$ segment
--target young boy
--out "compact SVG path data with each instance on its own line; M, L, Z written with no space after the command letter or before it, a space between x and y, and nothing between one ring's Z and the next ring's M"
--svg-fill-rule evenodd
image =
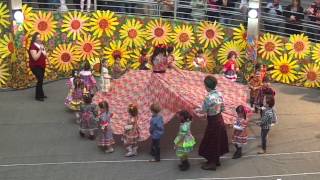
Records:
M151 162L159 162L160 160L160 141L161 137L164 133L164 124L162 115L159 114L161 110L159 104L152 104L150 108L150 109L152 113L152 117L150 121L150 127L149 131L152 139L151 152L151 154L154 158L149 161Z

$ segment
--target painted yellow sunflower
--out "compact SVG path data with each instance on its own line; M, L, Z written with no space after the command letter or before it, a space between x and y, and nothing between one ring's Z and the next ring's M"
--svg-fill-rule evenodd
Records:
M314 45L312 51L312 58L316 63L320 65L320 43L318 43Z
M270 60L271 60L278 55L282 55L281 54L283 50L283 45L282 41L280 37L269 33L267 33L260 37L259 44L258 42L259 48L258 53L260 53L263 59Z
M72 11L74 12L68 12L68 13L64 15L64 18L61 32L67 32L67 37L72 37L73 40L80 39L80 36L84 34L89 31L89 23L86 23L90 20L89 19L84 13L76 11Z
M149 22L146 28L147 28L147 40L152 40L152 44L154 45L163 44L167 44L170 40L171 32L172 30L171 25L160 18L161 19L156 19Z
M6 4L2 3L0 3L0 33L3 31L1 30L7 28L10 24L9 19L10 15L9 17L9 10Z
M218 52L218 59L221 65L225 64L227 62L228 54L231 52L235 52L237 55L236 63L238 67L241 67L244 61L245 53L245 52L241 45L238 43L234 41L231 41L224 43L221 47Z
M140 68L141 64L141 61L140 60L142 48L137 49L137 48L131 51L131 68L136 70ZM152 54L152 50L151 47L148 51L147 49L147 55L146 55L148 59L148 61L150 61L150 58ZM152 65L148 62L146 66L150 69L152 68Z
M80 54L80 58L83 60L88 60L93 59L99 55L98 51L101 49L101 45L100 41L90 35L85 34L82 38L82 36L79 37L79 41L77 43L77 50L78 50Z
M8 35L4 35L2 39L0 39L0 57L3 59L9 56L14 54L15 52L14 42L13 39L12 34L9 34L9 37Z
M235 28L232 30L234 30L233 34L234 38L234 41L240 44L242 48L245 48L247 45L247 31L244 25L242 24L241 23L239 28Z
M53 16L51 12L45 12L39 11L36 15L35 13L33 17L32 15L31 26L32 26L31 33L32 34L36 32L39 32L42 40L46 41L51 38L53 37L56 27L57 22L55 20L54 22Z
M295 70L299 67L296 60L295 59L294 61L292 56L288 56L288 54L284 54L282 57L281 55L278 59L277 57L272 60L271 60L273 64L274 68L275 69L271 71L271 77L277 81L285 83L289 83L294 81L298 79L298 78L296 75L299 73Z
M304 83L302 84L306 87L320 87L320 66L316 64L307 64L306 66L305 64L299 73L300 77L300 81Z
M6 85L10 75L9 73L9 69L7 65L7 63L6 65L3 61L1 62L0 60L0 87L4 87Z
M109 11L100 11L98 10L91 15L93 16L91 19L90 26L92 26L91 31L92 31L94 36L101 37L104 33L108 36L106 37L112 37L116 28L116 27L119 23L117 18L115 15L115 13L108 10Z
M120 37L123 41L123 44L131 48L136 47L140 47L144 45L145 41L145 35L146 35L145 31L141 22L135 19L130 19L126 21L126 24L123 24L120 31Z
M74 69L74 67L80 60L78 52L75 47L74 48L72 44L62 44L60 45L54 49L55 50L51 53L50 60L56 69L63 72L69 72Z
M32 8L33 7L30 7L25 4L22 7L23 17L24 15L23 27L26 31L30 31L32 22L32 18L34 15Z
M215 68L215 63L212 52L206 49L203 53L203 57L204 61L200 63L202 64L203 62L203 66L204 68L200 70L202 71L209 72L213 72L214 66ZM189 53L186 58L186 68L190 70L195 70L195 60L198 54L199 49L197 48L193 48Z
M175 43L177 49L178 48L190 48L194 44L194 40L193 27L189 25L183 25L181 26L177 26L174 28L174 32L172 36L171 37L173 42Z
M184 63L185 64L184 58L180 50L181 49L175 48L173 54L174 58L174 62L175 66L176 66L181 69L185 68L184 67Z
M296 58L302 59L310 53L310 42L308 38L308 36L306 36L303 34L295 34L290 36L289 41L286 45L286 49L289 51L289 55L293 55Z
M212 48L216 47L221 44L224 34L223 29L221 25L215 21L214 23L204 21L199 24L199 27L197 33L200 43L201 44L206 48L209 46Z
M109 47L105 49L104 54L105 54L107 59L108 59L108 64L109 66L113 66L115 62L115 57L119 56L120 58L120 65L123 69L124 68L127 66L127 62L130 57L129 52L127 49L127 46L124 45L120 42L122 41L113 41L111 42Z
M99 58L90 58L92 59L88 59L88 63L89 62L91 67L93 71L94 76L100 76L101 63L101 59Z

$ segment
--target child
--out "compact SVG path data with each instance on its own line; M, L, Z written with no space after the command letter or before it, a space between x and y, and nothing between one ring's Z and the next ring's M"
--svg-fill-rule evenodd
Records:
M148 49L143 48L141 51L140 64L141 64L139 69L142 70L148 70L147 63L148 63L147 50Z
M265 78L263 82L262 87L260 88L256 99L256 103L258 107L262 107L265 104L266 100L266 99L270 98L274 98L275 94L275 92L271 86L269 82L268 78ZM262 118L262 112L260 109L260 114Z
M114 65L112 69L112 77L113 79L117 79L121 77L124 74L125 70L125 69L121 67L120 60L121 62L121 56L117 54L115 54L114 57L115 60Z
M90 63L87 60L84 65L83 71L82 69L79 74L80 74L80 76L84 83L85 88L89 91L90 95L93 96L95 91L97 90L96 85L96 81L93 75L92 75Z
M202 51L201 49L197 51L197 54L193 63L194 67L194 70L199 71L203 70L204 68L205 70L205 59L203 53L203 49Z
M74 83L69 85L71 89L70 90L68 95L65 100L65 105L70 109L74 111L75 111L76 121L76 123L79 123L80 114L79 116L80 105L83 103L83 95L84 85L79 76L77 75L73 78L75 79L70 80L68 80Z
M81 137L85 137L87 134L90 140L94 140L95 138L95 134L94 132L97 128L96 115L97 117L97 106L93 104L92 103L92 98L89 94L89 92L85 92L83 98L84 104L81 105L80 110L80 129L79 133Z
M237 54L234 52L230 52L227 57L228 60L224 65L223 71L226 78L230 79L232 81L236 81L237 79L237 71L239 71L239 69L237 67L236 62Z
M242 157L242 146L247 143L248 136L247 131L248 122L247 117L247 112L244 106L241 105L236 108L237 116L238 116L233 126L234 131L233 132L232 141L236 148L236 151L233 156L232 159L236 159Z
M150 126L149 130L152 140L151 150L151 154L154 158L149 161L151 162L159 162L160 160L160 141L161 137L164 133L164 126L163 117L159 114L161 110L160 105L156 104L152 104L150 108L152 115L152 117L150 121Z
M127 123L124 127L123 141L125 146L126 146L127 152L125 155L127 157L137 156L138 144L139 135L138 126L138 110L136 105L130 104L128 108L128 112L130 116Z
M178 118L180 121L180 126L178 134L174 141L175 145L176 154L180 159L181 163L179 166L180 170L183 171L188 170L190 166L188 159L188 154L192 151L194 146L196 142L194 138L191 133L190 127L191 125L192 117L188 111L183 110L178 113Z
M248 85L249 83L250 93L250 104L251 108L254 108L255 109L255 113L257 113L258 109L257 108L257 104L256 106L255 101L258 95L259 91L259 90L262 86L262 83L260 77L260 71L256 71L254 75L253 75L249 78L249 82Z
M111 77L108 72L107 65L107 61L104 59L102 63L101 74L101 83L100 85L102 93L106 94L108 91L109 93L111 81Z
M99 103L100 112L99 119L100 128L99 129L99 137L98 146L102 148L105 152L106 153L110 153L114 152L112 145L116 143L115 142L113 138L113 134L111 124L111 119L112 115L109 111L109 106L107 102L105 101Z
M266 102L266 107L262 107L261 109L263 112L263 114L261 120L262 121L257 124L261 127L261 135L262 151L259 151L258 154L265 154L266 152L267 136L271 127L272 123L276 118L275 112L274 112L273 108L275 104L274 98L268 98Z

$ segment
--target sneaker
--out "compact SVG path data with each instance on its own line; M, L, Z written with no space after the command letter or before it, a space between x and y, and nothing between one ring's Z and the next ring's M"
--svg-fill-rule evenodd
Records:
M112 148L108 148L110 149L105 150L105 153L113 153L114 151L114 149Z

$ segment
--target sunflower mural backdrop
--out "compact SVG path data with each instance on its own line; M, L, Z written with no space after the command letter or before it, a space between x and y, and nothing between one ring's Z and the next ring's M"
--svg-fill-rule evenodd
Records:
M226 61L229 51L238 53L237 65L245 72L253 65L247 58L248 54L247 49L249 47L246 27L242 24L235 28L223 27L219 22L189 22L158 18L142 17L119 15L110 11L97 11L90 14L74 11L63 13L36 11L30 7L23 5L24 22L21 27L23 33L14 36L10 30L10 17L8 6L4 3L0 3L0 34L2 38L0 42L0 88L23 88L34 84L34 78L28 66L28 56L27 51L30 45L30 39L33 33L39 32L48 52L50 63L46 71L46 80L53 80L70 76L71 70L80 68L85 61L89 61L96 75L99 75L101 59L106 59L110 69L116 63L115 57L120 57L119 65L123 68L139 69L140 65L141 50L146 49L148 58L152 55L153 47L159 44L171 45L175 47L173 54L176 60L176 66L181 69L194 70L194 61L198 52L202 49L206 67L199 70L211 73L218 73ZM269 76L275 81L289 84L315 88L320 86L320 44L311 43L305 34L292 35L289 39L272 34L267 33L261 35L257 41L258 61L272 68Z

